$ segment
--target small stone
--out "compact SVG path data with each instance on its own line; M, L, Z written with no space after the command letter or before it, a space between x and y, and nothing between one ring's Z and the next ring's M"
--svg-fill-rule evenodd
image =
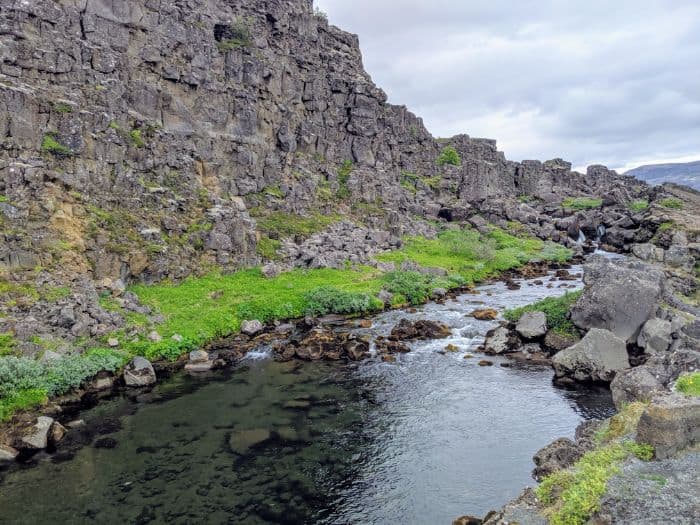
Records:
M124 369L123 375L126 386L139 387L150 385L156 383L156 375L152 365L147 359L146 359L137 355Z
M264 327L262 323L258 320L244 320L241 325L241 332L246 335L253 336L263 331Z
M171 337L172 340L178 342L182 342L184 339L182 335L175 333L177 334L173 334Z
M201 350L195 350L189 353L189 361L192 363L201 363L209 361L209 355L206 351L199 349Z
M109 338L107 342L108 346L112 348L115 348L119 346L119 340L116 338Z
M387 362L396 362L396 357L393 355L389 354L386 354L382 355L382 361Z
M66 428L58 422L54 421L49 430L48 439L50 444L55 445L61 441L65 436L67 432Z
M48 437L51 426L54 422L53 418L44 416L40 416L32 429L35 429L21 438L22 445L26 448L34 450L40 450L45 449L48 445Z
M463 356L464 359L470 359L474 358L474 355L470 353L468 353Z
M494 363L488 360L480 360L478 363L479 366L493 366Z
M104 437L99 439L94 443L94 447L100 449L113 449L117 447L118 443L116 439L108 437Z
M456 345L452 344L448 344L445 348L445 351L450 352L456 352L460 350Z
M19 451L9 446L4 445L0 445L0 464L6 462L10 462L14 461L19 454Z
M156 331L151 331L148 335L148 339L153 342L158 342L162 341L162 336Z
M85 426L85 421L81 419L77 419L79 420L74 420L69 422L65 425L67 428L72 429L83 427Z
M483 309L476 309L469 314L475 319L484 321L497 319L499 313L495 309L489 308L485 308Z
M214 363L211 361L206 361L204 362L191 362L186 364L184 368L186 372L195 373L201 373L211 371L214 367Z
M358 327L363 328L371 328L372 326L372 321L369 319L363 319L358 322Z

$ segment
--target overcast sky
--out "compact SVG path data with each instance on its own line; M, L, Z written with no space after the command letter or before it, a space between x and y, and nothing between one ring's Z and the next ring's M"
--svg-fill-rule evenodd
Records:
M404 104L421 117L434 136L449 136L459 133L498 139L499 147L511 160L563 158L580 167L599 162L620 170L649 162L700 160L700 0L315 0L316 5L328 14L331 23L359 35L365 66L377 84L387 92L391 103Z

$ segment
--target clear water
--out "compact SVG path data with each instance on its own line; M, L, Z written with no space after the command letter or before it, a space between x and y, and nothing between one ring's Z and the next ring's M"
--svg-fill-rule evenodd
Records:
M491 358L497 366L481 367L463 355L482 343L484 333L496 323L478 321L466 316L472 309L489 305L498 309L529 303L544 296L564 293L564 289L524 284L521 290L509 291L501 284L483 286L481 295L465 295L444 305L429 304L414 313L390 312L376 318L371 333L385 335L402 316L440 320L454 328L452 339L416 342L411 353L399 356L397 363L277 363L259 353L233 369L203 379L177 375L146 394L113 398L80 415L87 422L84 431L72 431L55 456L36 456L31 463L0 473L0 522L17 524L70 523L321 523L326 524L447 523L463 513L482 515L515 496L524 485L531 484L532 454L556 437L571 436L580 420L606 416L612 411L609 392L597 390L564 390L553 386L551 369L531 366L500 367L501 358ZM247 450L234 452L228 440L251 428L268 438ZM449 342L461 348L457 353L439 354ZM99 448L105 437L114 440L115 448Z

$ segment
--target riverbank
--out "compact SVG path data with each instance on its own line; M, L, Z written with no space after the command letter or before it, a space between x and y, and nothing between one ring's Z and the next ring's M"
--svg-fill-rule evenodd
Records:
M173 361L216 340L236 334L244 321L252 322L256 329L251 335L257 335L264 325L291 319L332 314L361 315L410 304L416 305L458 289L524 266L532 261L559 264L572 257L572 252L566 248L529 237L512 235L496 227L485 233L466 228L447 228L434 239L408 238L401 249L377 256L376 267L357 266L342 270L327 268L264 274L260 269L245 270L226 275L216 274L190 278L178 284L136 285L123 295L102 297L101 303L104 308L118 311L128 320L124 328L101 336L104 347L88 349L82 356L61 357L46 349L43 360L12 356L0 357L0 417L8 421L14 412L45 404L49 398L65 395L89 381L99 372L116 373L136 355L155 361Z

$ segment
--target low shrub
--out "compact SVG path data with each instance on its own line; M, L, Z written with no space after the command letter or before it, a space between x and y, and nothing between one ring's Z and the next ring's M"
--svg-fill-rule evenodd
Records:
M630 210L636 213L638 213L643 211L647 209L649 205L649 202L645 199L640 199L638 200L632 201L628 206Z
M504 313L504 318L512 322L517 322L523 314L527 312L538 311L544 312L546 316L548 328L565 335L578 335L573 324L568 318L568 314L571 307L581 295L581 291L575 292L566 292L563 296L557 297L549 297L535 303L521 307L506 310Z
M71 149L58 141L57 136L53 133L46 133L43 138L41 146L41 150L45 152L50 153L56 156L69 156L73 153Z
M445 146L441 151L439 155L436 160L437 166L450 165L457 166L461 165L461 159L459 154L453 146Z
M313 289L305 295L306 307L306 314L308 315L345 314L365 313L375 311L382 309L383 305L381 301L367 293L347 292L331 286L324 286Z
M416 271L394 271L387 273L384 277L385 289L394 294L400 295L411 304L419 304L424 302L429 298L432 291L435 287L433 284L433 279L429 276Z

